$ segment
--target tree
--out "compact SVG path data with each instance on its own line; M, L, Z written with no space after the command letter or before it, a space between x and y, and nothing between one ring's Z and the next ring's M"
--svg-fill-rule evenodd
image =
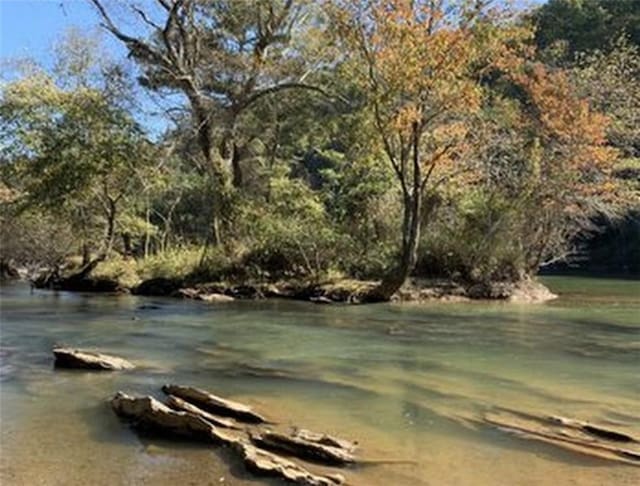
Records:
M632 45L640 46L640 3L636 0L549 0L533 12L531 16L536 29L536 34L535 38L538 48L542 50L553 49L559 46L562 50L558 60L562 63L572 63L576 58L577 54L609 49L620 36L625 36Z
M508 227L510 235L521 249L520 273L524 276L534 274L542 264L567 257L571 240L576 233L593 229L591 217L599 212L612 211L624 198L623 192L611 175L618 153L606 144L607 116L591 109L588 102L576 93L569 72L548 67L526 58L518 69L503 73L502 82L494 87L495 92L491 107L491 121L497 137L493 143L487 138L488 154L486 160L484 180L488 190L508 202L503 214L512 221Z
M581 96L589 100L590 105L610 118L607 134L607 138L610 144L618 148L629 157L640 157L640 45L632 45L622 36L606 51L598 51L580 56L571 71L571 76Z
M82 241L83 253L87 264L89 247L97 223L103 226L98 261L110 253L114 244L120 210L125 199L135 191L139 180L136 171L144 167L149 159L149 147L143 134L127 111L122 106L122 72L117 66L98 63L96 53L91 53L95 44L88 40L84 43L77 33L71 33L66 43L61 44L54 75L33 64L22 78L8 83L4 86L0 106L0 117L5 127L2 136L3 145L8 148L8 167L4 170L21 194L24 207L35 208L59 215L70 222Z
M220 221L228 219L231 191L242 184L241 155L243 151L238 122L241 116L262 98L289 89L308 89L323 92L319 88L304 82L312 70L299 52L299 46L293 45L292 38L305 18L304 3L291 0L228 0L212 2L200 0L156 0L156 8L162 17L161 23L153 21L152 9L144 11L136 6L131 7L132 13L141 19L148 31L146 36L134 37L123 32L114 22L100 0L91 0L104 21L104 27L127 46L131 54L144 70L143 84L153 90L177 92L185 96L188 101L198 142L213 189L214 216L212 224L212 237L215 244L222 241Z
M345 48L346 56L375 120L378 139L400 185L403 211L399 261L369 297L374 300L388 300L404 282L415 266L423 219L431 208L423 207L426 193L432 194L455 177L470 170L467 159L474 141L470 130L475 115L479 112L484 93L479 74L480 67L502 60L506 64L504 38L522 36L522 31L493 28L489 20L493 14L480 2L445 2L394 0L374 0L363 2L330 3L328 9L335 24L338 41Z

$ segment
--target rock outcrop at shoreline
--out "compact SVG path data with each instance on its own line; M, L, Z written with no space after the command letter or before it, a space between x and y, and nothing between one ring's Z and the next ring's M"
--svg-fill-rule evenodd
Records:
M376 287L377 282L372 281L345 279L321 282L302 280L222 282L192 282L177 278L168 278L160 277L147 280L132 288L126 288L115 280L73 276L65 278L49 274L44 274L34 280L34 287L58 290L95 292L130 292L136 295L149 296L163 296L204 301L214 304L230 302L236 299L243 300L251 300L275 298L306 301L321 304L343 303L354 304L366 303L371 290ZM499 300L518 303L537 303L547 301L558 297L535 278L527 278L514 282L499 282L467 283L444 279L431 279L411 278L392 297L392 302L457 302L471 300Z

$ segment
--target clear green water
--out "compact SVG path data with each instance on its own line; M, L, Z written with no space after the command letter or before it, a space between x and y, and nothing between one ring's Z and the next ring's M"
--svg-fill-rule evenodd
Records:
M610 425L640 436L640 281L553 277L545 281L561 298L546 304L463 303L354 306L327 306L281 301L208 304L175 300L43 292L30 293L24 284L1 287L0 366L0 483L13 485L266 484L252 478L221 449L137 435L115 417L105 401L118 390L156 394L165 382L196 385L251 404L279 422L334 433L360 441L364 458L410 461L403 464L370 465L344 472L351 485L639 485L640 469L593 459L487 429L469 430L454 420L456 416L480 413L497 405L538 413L554 413ZM134 372L105 374L53 370L50 350L54 344L99 348L143 364ZM159 308L141 309L151 303Z

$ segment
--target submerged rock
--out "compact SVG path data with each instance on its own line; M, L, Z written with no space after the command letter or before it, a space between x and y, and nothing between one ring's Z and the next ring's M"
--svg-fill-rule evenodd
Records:
M509 434L525 439L538 441L585 455L635 466L640 466L640 443L630 435L578 420L548 415L538 415L499 407L496 411L485 412L481 417L469 417L464 419L471 424L487 425Z
M67 368L88 369L102 371L108 371L125 370L134 368L133 364L126 360L118 357L96 352L67 348L59 347L53 349L55 361L55 366L61 368Z
M275 432L268 431L251 435L251 441L256 445L263 448L273 450L282 451L298 457L330 465L343 465L350 464L355 462L355 458L351 452L339 446L334 442L330 445L324 444L316 440L306 440L310 436L292 435L288 435Z
M241 451L245 465L249 470L257 474L281 477L281 478L299 485L310 486L334 486L343 484L345 480L343 476L339 474L335 474L321 475L312 473L293 462L287 459L261 449L253 445L245 443L241 445Z
M569 427L580 430L600 438L615 442L634 443L640 443L640 440L637 439L626 433L596 425L584 421L558 416L548 416L549 421L557 423L567 427Z
M247 405L222 398L205 391L197 388L169 384L162 387L162 389L166 394L175 396L192 403L210 412L228 417L232 417L244 422L257 424L266 422L267 420Z
M356 450L358 445L357 442L344 439L322 433L313 432L305 429L300 429L294 428L293 432L293 436L307 441L325 445L342 449L351 453L352 453Z
M162 306L155 304L142 304L137 307L136 310L158 310L162 309Z

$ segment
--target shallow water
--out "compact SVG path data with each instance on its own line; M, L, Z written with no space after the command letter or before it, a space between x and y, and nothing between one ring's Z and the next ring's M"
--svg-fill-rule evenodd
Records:
M561 298L541 306L498 303L397 304L343 307L283 301L210 304L169 299L72 294L37 291L31 295L24 284L1 287L0 366L0 483L14 485L269 484L252 478L223 449L138 435L115 417L105 401L116 391L157 394L165 382L196 385L250 404L276 421L340 435L360 441L362 457L375 463L344 471L350 485L640 485L640 468L594 459L485 428L467 429L455 419L502 406L535 413L565 415L610 426L640 436L640 281L552 277L545 281ZM101 349L141 363L141 369L124 373L97 373L53 370L50 350L55 343ZM376 465L376 460L401 462Z

